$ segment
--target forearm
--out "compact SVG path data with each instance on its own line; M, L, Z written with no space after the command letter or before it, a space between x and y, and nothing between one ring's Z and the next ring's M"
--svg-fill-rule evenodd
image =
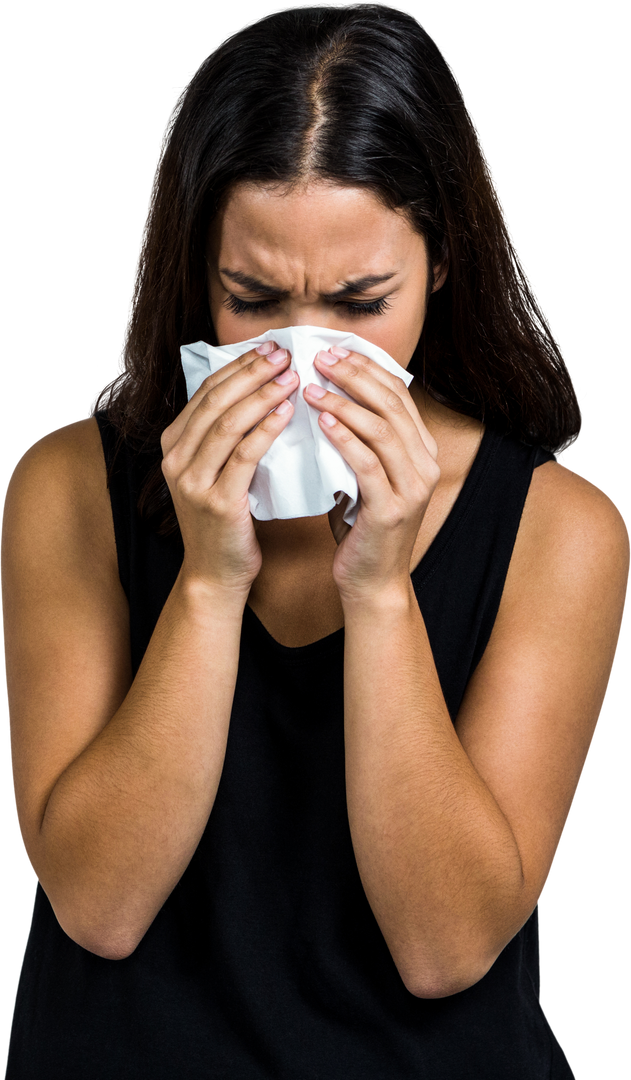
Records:
M365 892L407 987L423 996L443 996L476 981L518 928L517 913L523 909L523 877L519 850L507 820L462 747L450 719L439 682L424 622L411 586L384 598L345 604L345 727L347 796L351 835Z
M222 770L238 664L240 632L245 598L189 585L179 577L160 616L135 680L120 708L99 735L61 775L49 797L41 826L38 872L63 928L86 947L106 955L126 955L143 935L189 863L211 812Z

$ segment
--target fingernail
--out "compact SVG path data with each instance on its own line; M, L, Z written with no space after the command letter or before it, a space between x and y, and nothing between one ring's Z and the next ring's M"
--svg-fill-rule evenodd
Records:
M330 427L334 426L337 422L335 417L327 412L320 413L320 419L325 425Z
M257 353L262 355L266 355L273 351L275 347L275 343L272 341L267 341L259 345L256 349Z
M307 393L312 397L323 397L326 393L324 387L319 387L317 382L310 382L307 388Z
M286 398L277 406L275 411L280 414L284 414L285 413L292 408L291 404Z
M337 363L338 357L334 355L331 351L319 351L316 358L326 365L332 365Z
M286 373L285 372L277 378L272 381L276 382L280 382L282 387L288 386L288 383L293 382L296 377L296 373L292 369L291 367L287 367Z
M343 359L350 355L350 351L344 348L335 346L337 347L331 347L330 352L339 359Z
M279 349L266 356L268 360L273 364L279 364L285 361L287 354L287 350L283 349Z

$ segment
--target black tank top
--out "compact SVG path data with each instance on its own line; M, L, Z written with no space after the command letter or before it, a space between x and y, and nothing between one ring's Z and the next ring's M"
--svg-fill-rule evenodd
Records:
M276 642L247 605L243 620L238 673L223 770L213 810L189 866L133 954L119 962L100 958L75 944L60 927L40 885L18 991L6 1080L501 1080L571 1080L572 1072L540 1008L536 910L481 981L463 992L442 999L420 1000L406 990L363 891L353 852L345 798L343 718L343 628L311 644L293 649ZM494 623L533 468L554 456L488 430L452 511L412 576L450 715L455 719L468 681L484 651ZM142 459L123 448L110 484L120 575L130 606L132 663L135 674L182 561L181 536L159 537L135 511L142 471ZM111 462L116 435L103 414L97 416L107 463Z

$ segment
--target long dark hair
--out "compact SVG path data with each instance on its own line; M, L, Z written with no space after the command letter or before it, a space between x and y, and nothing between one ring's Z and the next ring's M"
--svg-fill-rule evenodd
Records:
M579 408L567 369L513 250L485 162L457 83L433 41L410 15L382 5L362 4L348 7L313 7L287 10L267 17L234 35L204 61L177 104L166 135L147 220L125 350L125 372L102 393L95 408L104 406L123 439L148 456L146 478L138 501L141 512L157 519L162 532L177 525L160 466L160 434L187 402L178 348L199 338L215 343L207 296L205 252L208 228L230 186L240 181L292 183L309 177L369 188L390 208L402 208L425 238L432 264L449 265L445 284L430 297L424 328L409 368L435 400L523 441L557 451L575 438L580 428Z

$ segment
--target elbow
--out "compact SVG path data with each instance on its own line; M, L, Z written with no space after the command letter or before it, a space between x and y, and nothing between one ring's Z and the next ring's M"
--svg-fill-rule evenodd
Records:
M85 941L76 943L83 948L104 960L125 960L133 954L136 947L135 945L120 944L115 941L104 942L99 940L94 942L90 940L83 940Z
M448 997L460 993L474 985L483 977L486 971L455 974L450 972L424 973L423 977L403 980L407 990L414 996L423 999L436 999Z
M478 983L488 973L499 953L491 958L471 954L457 960L452 957L445 961L422 964L415 967L414 971L399 969L404 986L413 996L424 999L435 999L448 997L463 992Z
M114 946L104 942L97 942L93 945L87 941L82 947L97 956L103 959L116 961L128 958L134 950L124 948L120 949Z
M131 956L137 946L137 942L129 942L124 939L120 939L85 935L77 935L72 938L78 945L97 956L103 959L116 961L126 959Z
M61 912L54 908L54 912L61 929L75 944L101 958L108 960L122 960L128 958L135 950L142 936L132 933L128 928L103 919L81 917L78 913Z
M145 895L139 892L136 882L128 876L132 886L125 889L117 882L104 882L102 873L98 879L75 862L69 866L64 866L61 859L52 858L49 850L43 846L36 851L37 859L31 859L39 880L61 929L67 937L82 949L106 960L125 960L134 952L158 911L148 908Z

